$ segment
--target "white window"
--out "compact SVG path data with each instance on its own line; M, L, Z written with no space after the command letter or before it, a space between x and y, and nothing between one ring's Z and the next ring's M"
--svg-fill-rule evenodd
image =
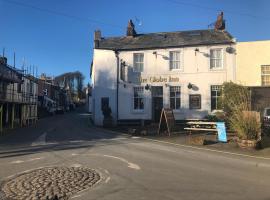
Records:
M261 80L262 86L270 86L270 65L262 65L261 68Z
M169 52L170 66L170 70L176 69L180 69L180 52L178 51L171 51Z
M211 88L211 110L218 110L222 109L221 100L221 96L222 86L220 85L212 85Z
M134 71L137 72L143 72L144 64L144 54L142 53L135 53L134 52L133 57Z
M223 66L223 62L222 49L211 49L210 52L210 69L221 69Z
M136 110L143 110L144 108L144 100L143 96L144 98L143 92L144 94L144 87L134 87L134 91L133 104L133 109Z
M180 109L181 107L181 87L179 86L170 86L170 108L173 109Z

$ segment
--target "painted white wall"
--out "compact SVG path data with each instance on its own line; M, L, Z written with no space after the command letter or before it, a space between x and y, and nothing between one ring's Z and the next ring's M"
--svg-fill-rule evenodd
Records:
M93 119L96 125L102 125L103 123L103 116L101 108L101 98L104 97L109 97L109 104L112 110L112 116L115 121L116 119L116 86L117 68L117 64L116 57L114 51L106 50L100 50L94 49L94 51L93 68L94 72L92 76L93 82L93 92L92 94L93 98L92 103L93 107L92 112L93 110Z
M145 108L143 112L133 111L133 86L144 86L149 83L152 86L163 86L163 99L164 107L169 107L169 86L181 86L181 109L174 111L176 119L201 118L208 114L211 110L210 91L210 85L220 85L226 81L235 81L235 54L229 54L225 49L231 45L217 45L213 46L203 46L179 48L132 51L123 51L119 53L119 58L126 62L128 74L128 82L120 81L119 90L119 119L152 119L152 108L151 91L144 90L145 100ZM106 95L110 97L110 105L115 118L116 112L116 70L117 66L116 59L114 52L109 50L103 50L95 49L93 59L94 81L93 88L93 109L94 120L96 124L101 125L103 117L101 111L100 98ZM219 70L210 70L210 60L209 56L211 48L219 48L223 49L223 68ZM169 51L181 51L181 70L170 70L169 65ZM141 73L133 73L133 53L144 53L144 71ZM189 94L201 94L201 109L197 110L189 110ZM173 82L151 82L149 77L160 77L169 79L169 77L179 78L179 81ZM198 91L194 91L186 88L190 82L198 87ZM148 81L142 83L137 80L139 76ZM195 48L199 48L199 52L195 53ZM231 46L235 48L236 45Z

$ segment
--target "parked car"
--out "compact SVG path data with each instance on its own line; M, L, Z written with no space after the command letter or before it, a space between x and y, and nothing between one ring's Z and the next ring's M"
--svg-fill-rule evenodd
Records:
M62 106L57 106L56 110L56 114L64 114L64 107Z

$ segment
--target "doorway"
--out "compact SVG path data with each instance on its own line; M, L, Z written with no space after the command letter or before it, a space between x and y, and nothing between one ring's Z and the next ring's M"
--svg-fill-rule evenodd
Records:
M163 106L163 87L161 86L153 86L151 87L152 97L152 120L155 122L159 122L160 117Z

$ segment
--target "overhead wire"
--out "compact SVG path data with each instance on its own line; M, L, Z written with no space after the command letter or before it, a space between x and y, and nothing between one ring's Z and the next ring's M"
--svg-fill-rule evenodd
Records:
M114 28L118 28L122 30L122 26L114 24L112 24L98 20L90 18L85 18L80 16L72 15L62 12L57 11L44 8L39 7L32 5L21 2L16 1L12 0L2 0L0 1L4 2L20 6L30 8L35 10L39 10L39 11L48 13L65 17L74 19L75 20L88 22L96 24L104 25L109 26Z
M203 9L217 11L221 11L222 10L215 8L206 6L204 6L197 4L192 3L184 1L174 0L163 0L169 2L170 2L174 4L177 4L186 6L195 7ZM227 13L232 13L230 14L245 16L253 18L257 18L265 20L270 20L270 18L269 17L253 15L248 13L243 13L236 11L229 10L225 9L223 9L222 12L223 11Z

